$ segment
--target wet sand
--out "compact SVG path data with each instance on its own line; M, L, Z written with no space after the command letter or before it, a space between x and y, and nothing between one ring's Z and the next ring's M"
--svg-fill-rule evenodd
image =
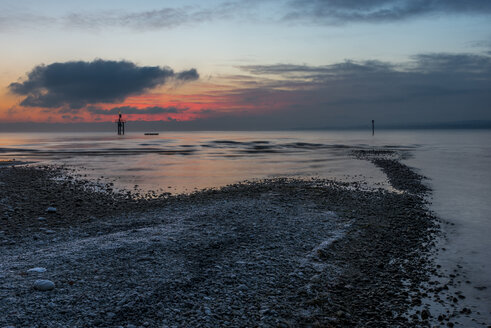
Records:
M79 177L71 178L66 169L54 167L3 166L0 170L1 189L0 194L0 313L0 326L28 327L163 327L272 326L295 327L301 326L326 327L357 326L361 327L458 325L459 317L472 315L459 295L449 299L441 274L433 261L436 238L441 235L440 222L428 211L426 197L429 191L422 181L423 177L398 161L398 154L388 151L363 151L354 154L362 160L370 160L384 171L395 190L367 189L360 185L317 179L276 179L230 185L217 190L205 190L188 195L150 194L143 195L113 190L111 185L97 185ZM34 290L33 285L37 279L48 279L54 283L54 289L47 291ZM445 311L437 312L429 305L428 298L443 305ZM45 272L27 271L37 267L46 268ZM55 207L57 212L47 213L47 207Z

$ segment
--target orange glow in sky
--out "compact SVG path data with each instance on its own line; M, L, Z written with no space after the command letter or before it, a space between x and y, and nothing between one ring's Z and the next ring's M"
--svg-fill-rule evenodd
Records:
M2 95L0 109L0 119L5 122L105 122L115 120L116 113L108 114L94 113L87 109L90 107L96 108L100 111L120 107L130 107L142 110L142 114L126 113L124 109L120 110L127 120L157 121L164 120L186 121L222 115L238 115L251 114L274 110L288 104L288 98L284 97L248 95L249 89L238 81L225 78L217 78L213 81L196 81L173 87L166 86L140 95L129 96L121 103L99 103L83 107L79 109L26 107L19 105L23 98L9 93ZM174 112L149 114L144 112L146 108L152 107L173 108Z

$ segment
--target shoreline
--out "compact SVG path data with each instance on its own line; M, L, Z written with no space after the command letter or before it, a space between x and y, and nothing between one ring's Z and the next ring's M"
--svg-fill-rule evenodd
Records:
M97 186L85 181L71 178L61 179L64 169L49 167L1 167L0 178L4 187L2 193L1 274L0 297L10 301L0 306L0 312L7 313L0 321L0 326L105 326L116 327L177 325L210 327L227 325L250 326L424 326L432 324L452 324L457 314L435 313L423 301L433 293L437 296L446 289L431 277L440 275L431 259L436 237L439 233L438 220L427 209L425 195L429 190L422 183L422 177L393 157L390 151L364 151L355 154L358 158L371 161L385 172L392 185L403 192L397 193L379 189L368 191L350 184L319 179L311 180L277 179L231 185L215 190L206 190L187 195L171 196L166 193L146 199L127 193L116 193L110 185ZM35 278L52 279L57 287L49 292L33 291L32 284ZM39 274L25 273L33 267L45 267L47 271ZM57 208L56 213L44 213L49 205ZM76 309L69 305L78 300ZM94 191L94 186L104 192Z

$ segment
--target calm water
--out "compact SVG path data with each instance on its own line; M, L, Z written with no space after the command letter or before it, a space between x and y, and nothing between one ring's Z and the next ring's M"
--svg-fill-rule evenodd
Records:
M113 134L4 134L0 134L0 158L24 160L46 163L61 163L84 169L83 173L93 178L103 176L114 182L117 187L132 189L136 184L143 190L164 190L175 193L188 192L198 189L221 186L239 181L280 176L311 176L332 177L348 180L361 180L357 176L362 172L370 182L385 182L384 176L369 163L361 161L353 161L349 155L352 146L367 147L375 140L366 137L366 133L354 133L348 142L343 135L335 134L295 132L242 132L192 132L190 133L162 133L158 136L145 136L141 133L117 137Z
M462 286L467 297L466 301L481 313L480 319L490 322L491 312L491 131L444 130L440 131L421 131L381 131L373 138L369 131L317 132L206 132L162 133L158 136L145 136L141 134L129 134L119 137L112 134L0 134L0 159L12 159L34 161L44 163L61 163L77 167L90 178L105 177L119 187L130 189L136 185L145 190L163 190L176 193L187 192L208 187L216 187L244 180L281 176L324 177L347 181L367 180L369 184L379 183L382 187L388 187L384 175L370 163L350 158L351 147L384 146L408 150L412 155L405 163L418 169L430 179L427 183L434 189L432 209L443 219L456 225L447 226L449 240L443 242L447 250L440 255L438 260L446 270L452 270L460 264L471 283ZM479 292L474 286L483 286L488 288Z

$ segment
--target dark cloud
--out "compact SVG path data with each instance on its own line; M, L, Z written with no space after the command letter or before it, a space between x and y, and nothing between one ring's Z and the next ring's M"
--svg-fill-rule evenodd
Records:
M86 110L93 114L104 115L118 115L118 113L127 114L144 114L148 115L163 114L174 114L181 113L187 110L187 108L167 107L154 106L152 107L139 108L131 106L119 106L121 107L116 107L109 109L104 109L97 107L88 107Z
M27 76L26 80L22 82L11 83L9 87L10 91L16 94L25 96L21 103L22 106L40 107L50 108L67 107L74 109L80 108L89 104L100 103L122 102L128 96L141 94L160 85L164 84L170 79L181 81L196 80L199 76L195 69L176 73L168 67L146 66L141 67L127 61L115 61L95 60L91 62L78 61L36 66Z
M196 69L191 69L189 70L177 73L176 75L176 79L183 81L190 81L197 80L199 77L199 75Z
M198 111L198 113L203 114L213 114L218 113L214 110L210 109L202 109Z
M288 21L305 20L311 22L329 24L341 24L349 22L378 22L397 21L430 14L491 14L491 1L483 0L371 0L294 0L290 2L290 10L283 18Z
M306 78L314 78L332 76L336 76L340 74L358 74L379 73L392 71L395 66L389 63L374 60L359 62L348 60L344 62L330 65L320 66L295 65L289 64L261 65L250 65L240 66L238 67L253 74L264 75L276 75L293 78L298 77L305 79Z
M348 61L331 65L319 66L291 65L285 64L244 66L240 68L255 75L260 83L258 87L234 91L226 96L244 103L250 102L265 109L271 108L280 110L263 116L263 124L279 127L350 126L375 119L393 123L400 122L416 122L483 119L491 120L489 106L491 99L491 57L486 55L437 53L416 55L409 62L397 64L374 61Z
M296 77L304 79L315 77L323 77L323 79L335 78L339 78L344 76L361 75L365 76L385 74L403 74L437 72L453 74L457 72L469 74L488 74L491 70L491 57L485 55L467 54L431 53L429 54L419 54L411 57L412 61L404 63L396 64L374 60L358 61L346 60L345 62L321 66L315 66L284 64L262 65L249 65L239 66L241 69L257 75L275 75L285 77Z
M480 73L487 73L491 72L491 58L487 56L471 54L451 54L441 53L439 54L422 54L414 56L413 57L418 65L414 68L417 70L427 72L447 72Z
M65 119L75 121L79 121L83 119L82 117L78 116L66 115L62 115L62 118Z

